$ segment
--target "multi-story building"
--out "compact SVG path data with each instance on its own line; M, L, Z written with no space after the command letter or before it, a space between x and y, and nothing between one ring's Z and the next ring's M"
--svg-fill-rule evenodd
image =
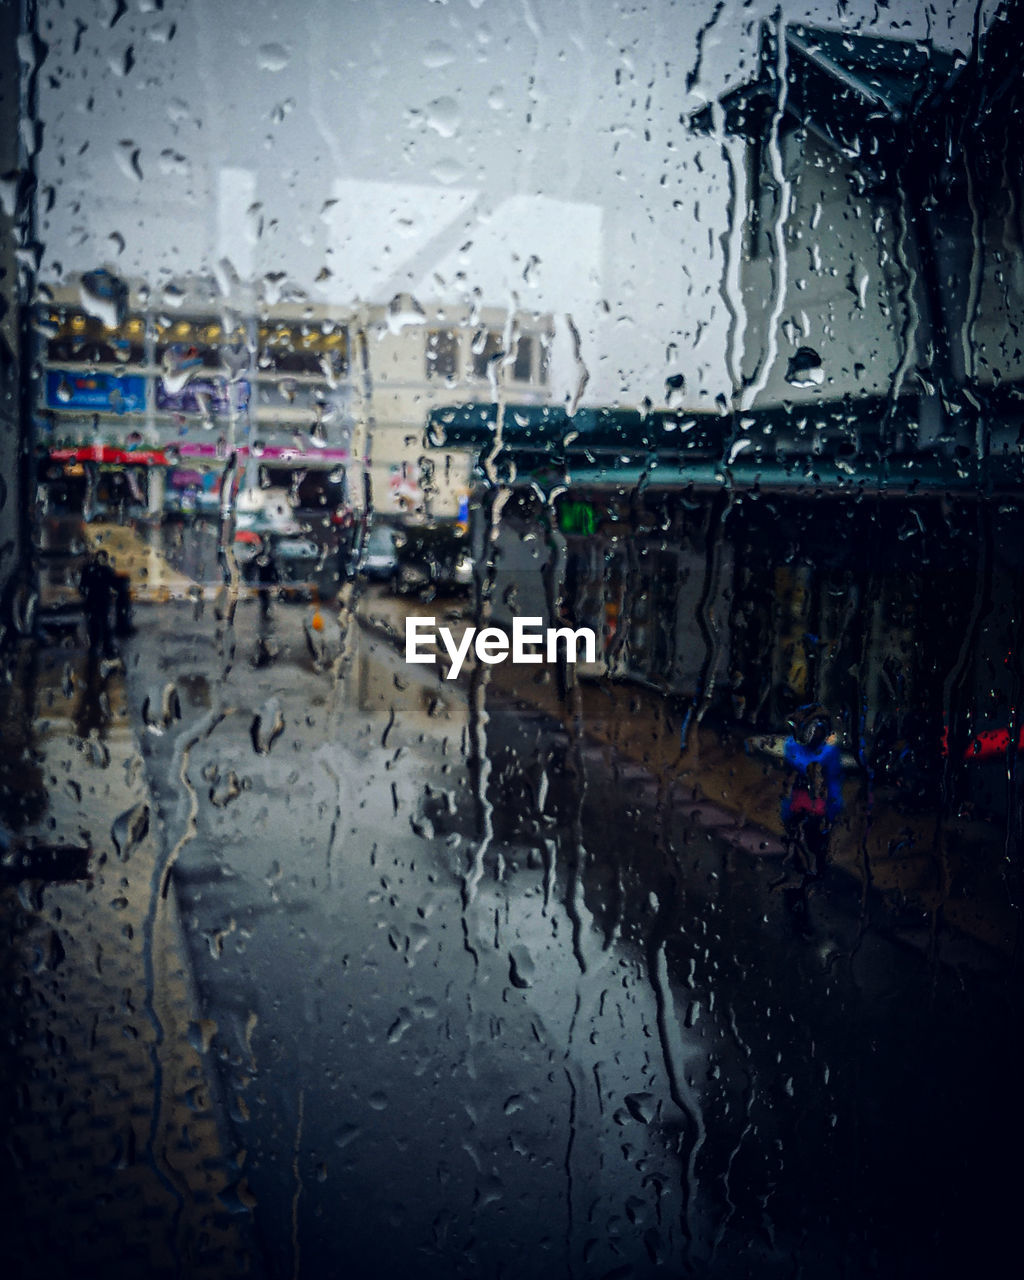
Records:
M37 425L41 446L145 446L175 451L191 471L216 463L234 449L246 451L253 465L285 448L300 457L307 468L318 456L329 463L343 452L367 461L374 507L390 513L417 510L437 516L456 516L469 486L469 453L423 449L422 430L426 414L436 405L490 397L499 385L521 398L543 400L548 394L547 354L552 323L547 317L509 316L496 309L424 307L405 295L385 305L337 308L284 301L258 308L250 303L223 305L210 281L192 280L157 296L140 282L122 282L99 270L53 292L36 316L41 348ZM163 509L176 476L153 471L143 503L153 515Z
M363 309L361 330L366 356L368 409L373 423L372 483L375 506L382 511L421 506L436 515L457 513L468 497L474 453L464 448L435 448L424 441L424 426L433 410L454 404L491 402L497 394L535 405L551 401L548 360L552 335L550 315L508 314L496 308L424 307L407 295L398 295L388 306Z

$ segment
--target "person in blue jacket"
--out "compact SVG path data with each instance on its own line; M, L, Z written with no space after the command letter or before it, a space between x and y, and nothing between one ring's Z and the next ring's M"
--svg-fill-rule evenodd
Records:
M793 731L784 744L787 785L782 799L781 814L787 845L786 862L801 861L806 875L821 876L827 862L831 832L843 809L841 756L827 711L817 705L801 707L792 721Z

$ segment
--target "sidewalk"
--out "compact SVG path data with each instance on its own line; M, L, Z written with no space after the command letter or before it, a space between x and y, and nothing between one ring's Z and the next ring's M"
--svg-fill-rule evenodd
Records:
M218 1127L214 1069L203 1055L212 1030L199 1017L172 884L165 898L158 891L164 857L119 669L88 664L83 651L25 643L14 656L10 683L0 687L0 783L7 850L0 894L0 914L7 943L2 1021L6 1048L0 1061L5 1097L12 1100L2 1158L6 1185L5 1274L26 1276L223 1277L258 1275L244 1182ZM48 866L42 846L64 847L63 859Z
M659 691L629 682L587 678L577 679L574 696L560 702L555 682L545 667L518 668L506 661L489 667L488 686L495 693L532 707L571 727L577 715L587 739L614 749L620 757L641 764L659 779L671 779L691 796L693 823L709 828L750 857L779 859L784 852L779 807L783 777L780 764L752 747L746 735L734 729L702 725L690 732L686 752L681 751L682 716ZM832 838L831 863L885 909L906 938L928 946L932 929L943 925L1008 958L1017 944L1018 916L1010 901L1003 873L1003 848L997 831L983 822L961 821L940 827L934 814L903 812L894 797L879 791L870 807L865 781L851 771L844 783L845 813ZM375 591L361 596L360 620L404 648L405 617L410 613L434 612L456 635L468 623L471 607L464 602L438 600L428 608ZM468 659L458 679L467 680L474 660ZM439 651L439 672L447 668L447 656Z

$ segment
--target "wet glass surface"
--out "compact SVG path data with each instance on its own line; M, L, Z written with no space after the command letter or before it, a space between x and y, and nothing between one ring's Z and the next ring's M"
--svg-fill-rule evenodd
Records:
M5 1242L16 1276L900 1277L994 1272L1014 1243L1020 1138L1022 431L1021 20L1018 6L672 4L505 8L492 3L58 5L7 7L3 229L0 782Z

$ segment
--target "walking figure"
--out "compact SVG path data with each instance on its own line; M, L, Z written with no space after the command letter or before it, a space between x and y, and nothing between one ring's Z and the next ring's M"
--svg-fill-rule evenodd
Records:
M87 563L80 577L79 590L83 598L90 652L105 657L113 657L113 631L111 613L118 592L117 575L111 565L106 551L100 549Z
M265 536L261 540L259 550L255 559L255 574L261 619L266 620L270 617L271 595L272 587L279 583L279 577L277 567L269 537Z
M784 759L787 771L787 793L782 796L781 815L787 843L786 863L799 861L806 876L818 877L825 871L832 829L842 810L842 761L830 717L823 707L812 705L800 709L792 720L793 731L784 744Z

